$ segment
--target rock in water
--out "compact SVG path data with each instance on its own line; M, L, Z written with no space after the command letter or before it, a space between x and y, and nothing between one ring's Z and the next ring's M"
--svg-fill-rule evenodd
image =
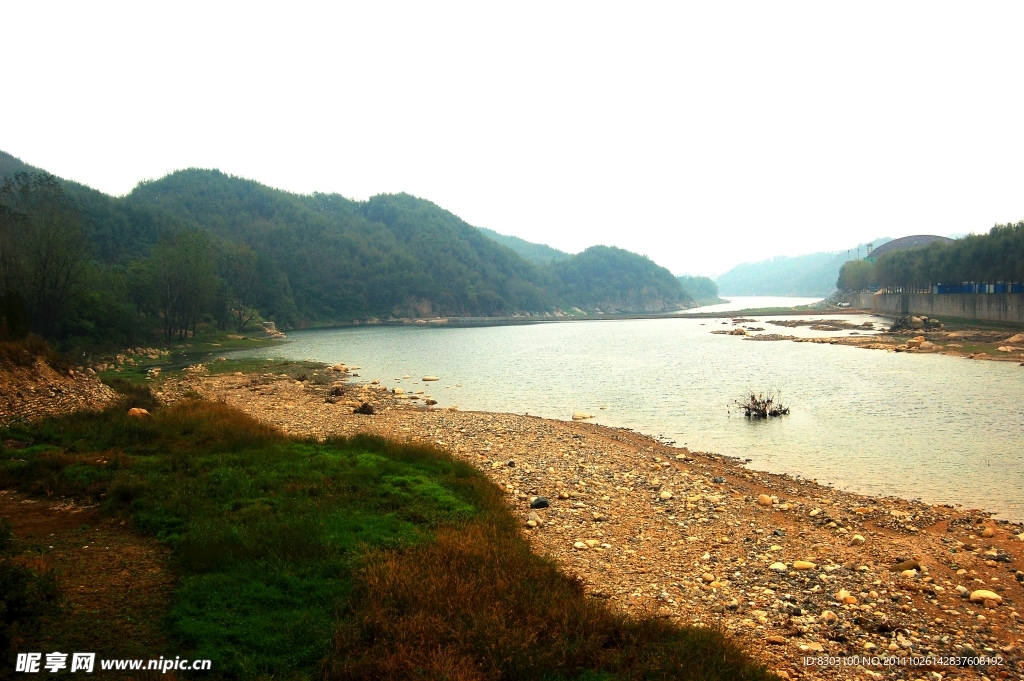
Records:
M593 418L595 417L591 414L581 411L577 411L572 414L572 420L584 420Z
M421 380L421 381L426 382L439 381L439 377L433 376L427 375L429 376L423 376Z
M530 507L536 509L546 508L550 506L548 499L542 496L538 496L531 502Z

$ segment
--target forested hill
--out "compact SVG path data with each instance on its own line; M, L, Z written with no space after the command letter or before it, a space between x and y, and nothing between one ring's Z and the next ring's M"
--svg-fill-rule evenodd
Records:
M587 310L597 309L605 313L634 311L641 312L658 312L695 307L696 303L685 291L680 281L668 271L647 258L615 247L593 246L568 259L554 262L549 266L554 274L556 293L560 299L576 301L577 305Z
M569 259L572 255L544 244L534 243L514 236L504 235L487 228L478 228L483 234L494 241L511 249L528 261L538 265L544 265L553 261Z
M782 256L759 262L740 264L715 279L721 295L816 296L827 296L834 292L837 278L841 267L851 257L845 251L823 252L791 257ZM873 246L877 247L891 240L887 237L873 240ZM859 246L862 256L867 254L867 245L862 244L850 250L853 254Z
M355 320L439 316L491 316L524 313L558 313L573 307L623 312L671 310L693 304L669 272L644 257L617 249L591 251L544 265L534 264L434 203L405 194L381 195L359 203L335 194L297 195L213 170L188 169L139 185L126 197L112 197L76 183L53 180L80 228L84 258L82 283L90 289L73 292L54 333L70 336L142 336L172 318L160 296L173 263L199 278L201 291L175 324L179 335L202 324L224 326L266 319L286 328ZM10 203L8 215L31 221L31 193L39 189L28 175L8 184L0 203ZM0 176L10 179L18 172L41 172L0 151ZM9 221L5 234L14 238L20 233Z

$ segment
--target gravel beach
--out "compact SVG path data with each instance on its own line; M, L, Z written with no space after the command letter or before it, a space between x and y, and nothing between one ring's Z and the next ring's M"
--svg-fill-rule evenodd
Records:
M319 369L300 382L285 374L210 374L198 365L182 377L155 381L154 389L168 403L189 392L230 404L293 435L319 438L367 433L439 446L475 465L503 488L533 547L582 580L590 593L624 609L723 628L785 678L1024 679L1024 527L993 519L988 513L892 498L872 498L835 490L810 480L750 471L729 458L672 447L630 430L511 414L440 410L423 406L429 394L398 393L375 384L356 384L348 370ZM363 402L373 406L373 415L352 413Z

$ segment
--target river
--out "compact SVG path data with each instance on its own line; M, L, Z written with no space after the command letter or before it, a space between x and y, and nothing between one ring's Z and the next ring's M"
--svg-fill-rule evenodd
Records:
M420 326L372 326L293 332L281 346L248 354L358 365L361 379L428 393L443 407L457 405L460 409L524 413L566 420L577 410L595 414L594 423L626 427L673 440L692 449L748 459L750 468L799 475L853 491L876 495L892 495L991 510L1008 519L1024 521L1024 369L1012 363L968 360L940 355L891 353L843 346L787 342L754 342L709 332L733 327L728 321L674 316L663 319L573 322L475 328L424 328ZM765 422L750 422L728 405L747 391L780 390L792 414ZM754 315L766 332L816 336L849 334L772 327ZM440 382L420 383L423 375L439 375ZM883 322L879 318L853 316L850 321Z

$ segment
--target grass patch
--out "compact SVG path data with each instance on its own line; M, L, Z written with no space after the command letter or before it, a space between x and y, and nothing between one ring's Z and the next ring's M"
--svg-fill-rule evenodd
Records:
M67 370L71 366L64 356L51 348L42 338L31 334L24 339L0 341L0 367L12 368L17 367L30 367L40 360L57 370Z
M126 406L147 396L128 383L125 402L102 413L81 413L0 432L0 439L19 443L20 449L0 449L0 486L36 493L96 499L108 520L123 519L169 546L178 584L162 626L188 656L213 659L214 672L229 678L429 679L550 679L601 678L762 679L771 677L715 630L678 628L662 620L628 617L610 610L604 602L586 597L580 584L531 552L499 489L472 467L437 449L363 437L316 442L291 439L223 404L188 400L154 411L150 419L127 418Z

